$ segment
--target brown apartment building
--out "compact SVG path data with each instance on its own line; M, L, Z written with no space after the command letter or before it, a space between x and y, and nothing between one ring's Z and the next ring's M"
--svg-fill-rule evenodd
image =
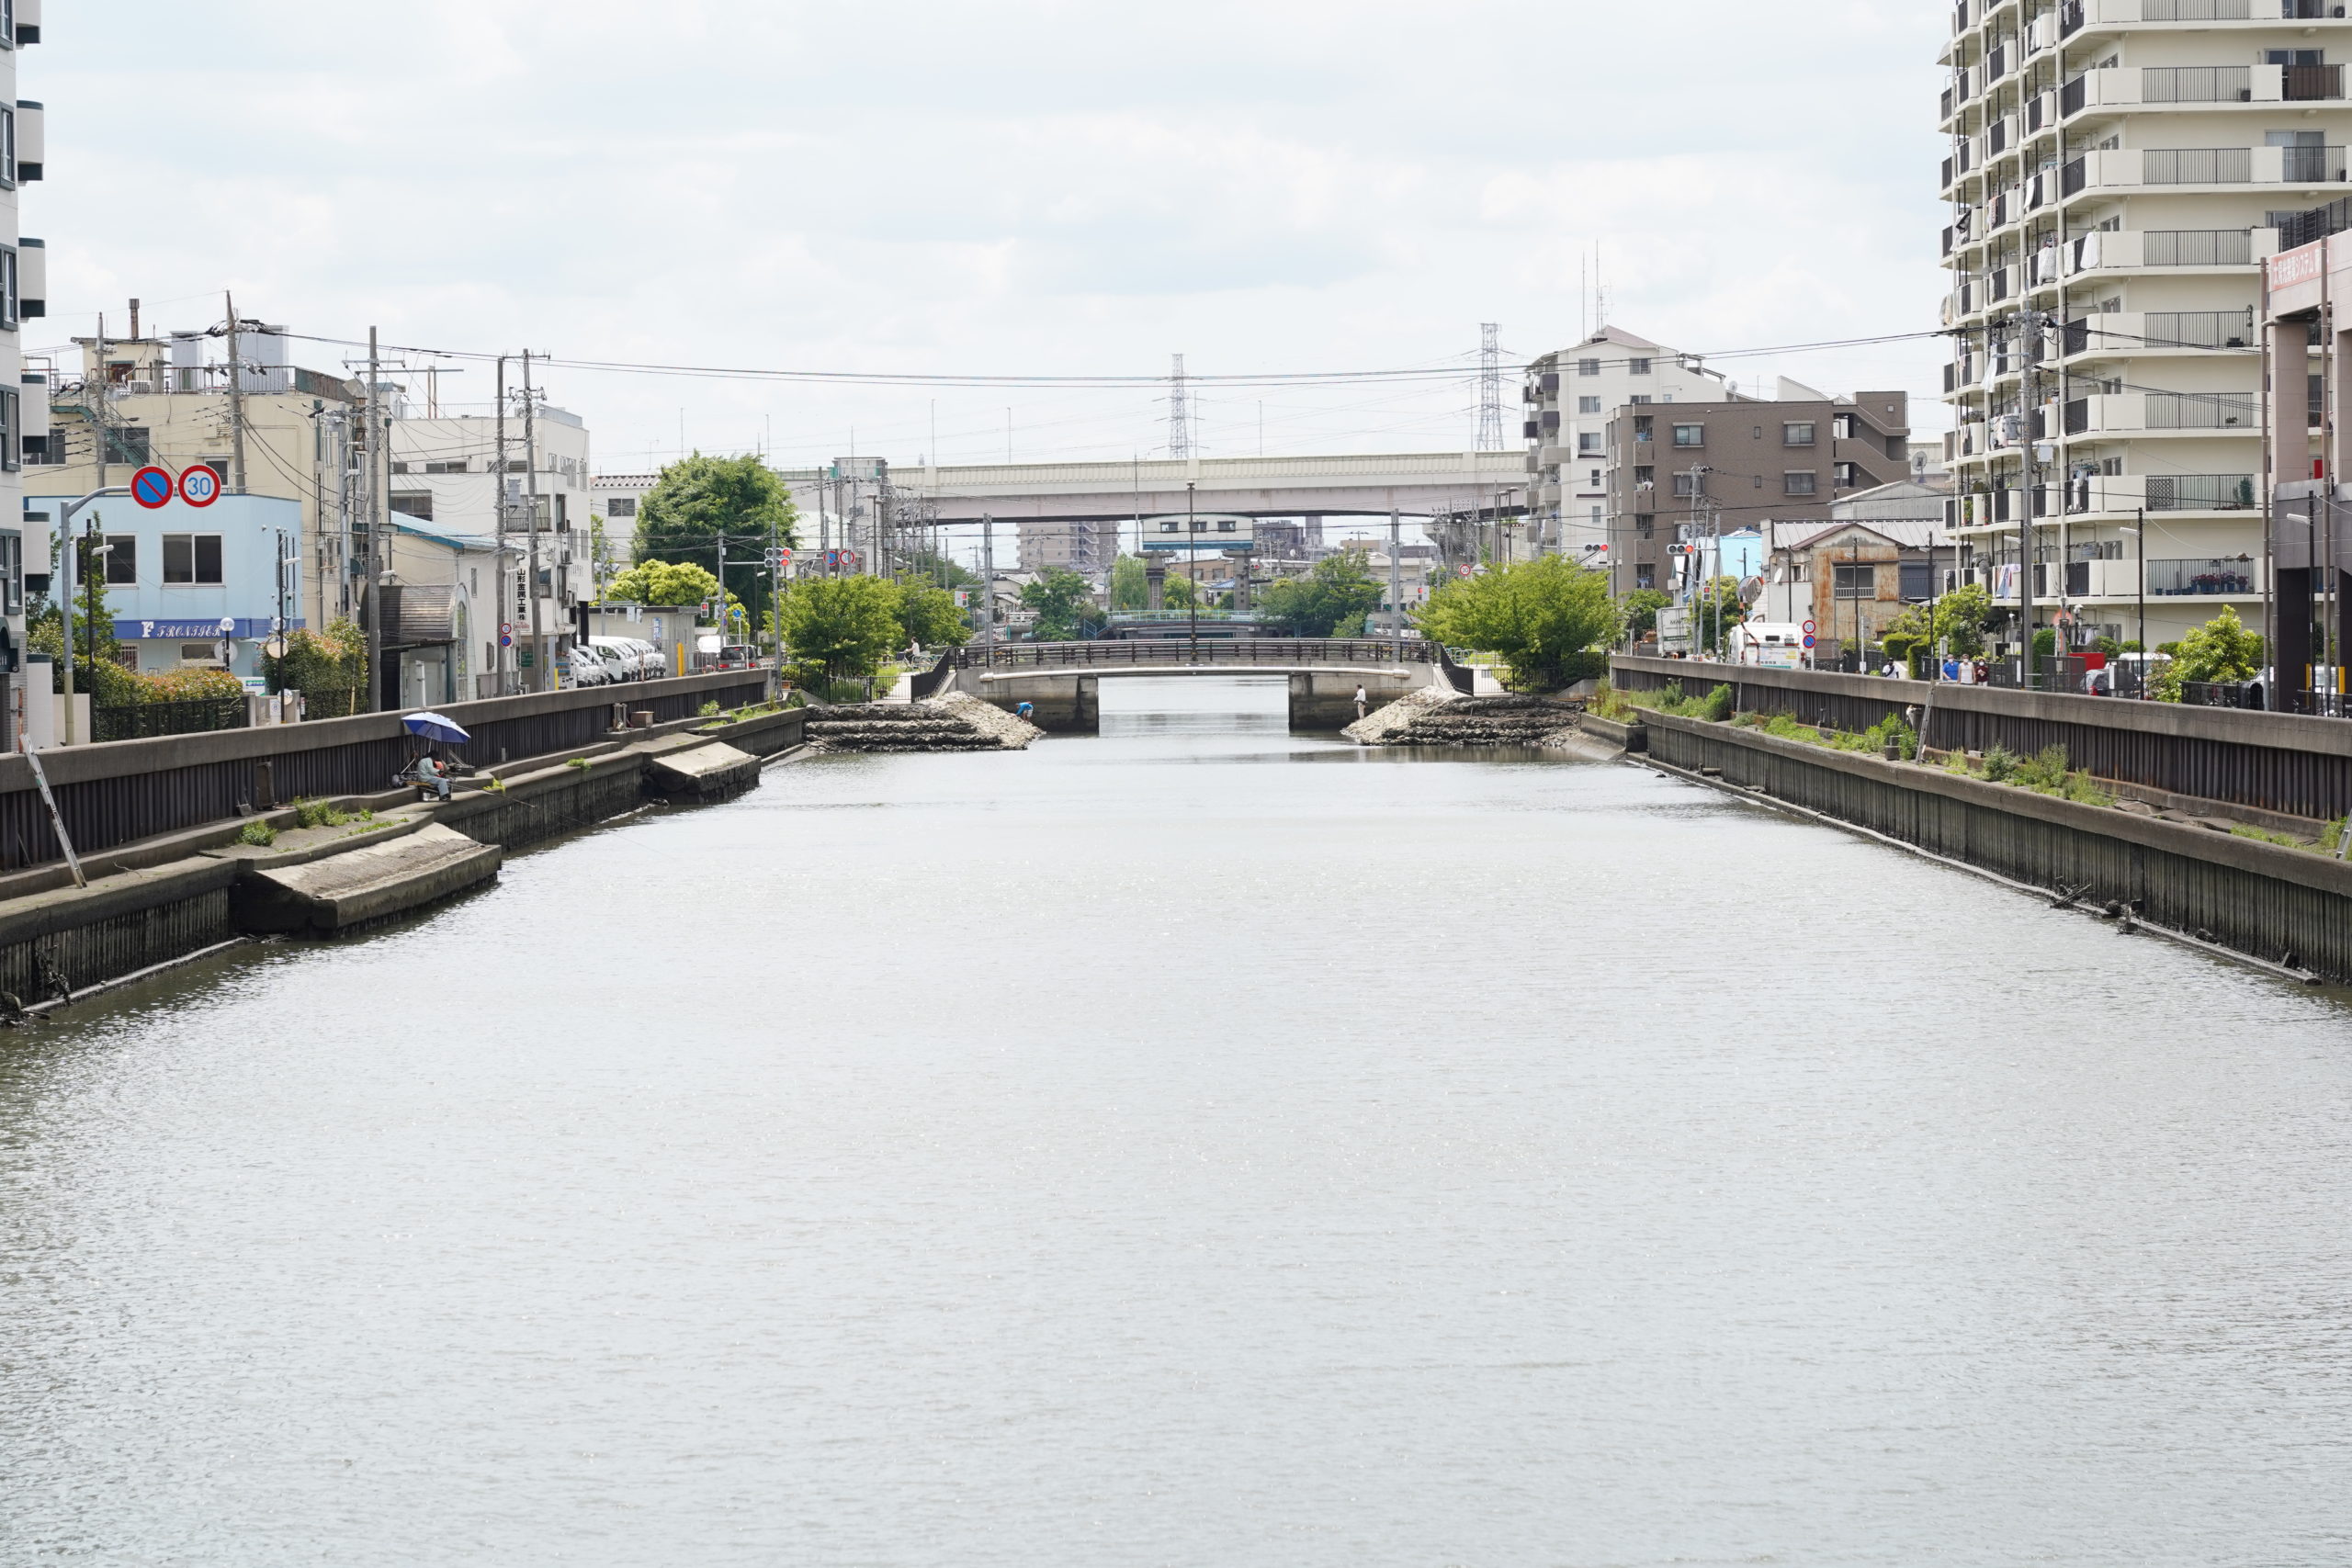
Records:
M1826 517L1834 501L1910 477L1907 394L1900 391L1860 391L1843 398L1627 405L1615 412L1608 430L1610 532L1608 555L1613 592L1671 585L1670 548L1691 525L1731 531L1775 521Z

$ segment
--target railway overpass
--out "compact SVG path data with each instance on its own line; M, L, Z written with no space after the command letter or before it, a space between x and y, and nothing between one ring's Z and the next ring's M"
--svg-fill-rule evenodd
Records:
M914 500L940 524L977 522L985 514L1002 522L1110 522L1193 511L1260 517L1341 516L1517 514L1523 512L1529 478L1525 450L1136 460L1071 463L889 467L886 477L899 495ZM804 514L834 510L833 485L874 477L873 460L861 458L856 474L828 468L780 470Z

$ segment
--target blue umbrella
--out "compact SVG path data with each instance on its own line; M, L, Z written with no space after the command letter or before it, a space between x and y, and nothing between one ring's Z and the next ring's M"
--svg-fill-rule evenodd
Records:
M445 716L430 711L405 716L403 723L408 732L435 742L462 743L469 741L469 738L466 731Z

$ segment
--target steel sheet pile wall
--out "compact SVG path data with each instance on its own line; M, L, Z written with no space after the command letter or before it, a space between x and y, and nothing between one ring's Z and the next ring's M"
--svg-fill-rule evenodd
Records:
M1659 716L1647 726L1650 753L1682 770L1717 769L1724 779L1949 858L2043 888L2087 886L2084 902L2140 901L2143 918L2271 962L2287 962L2336 980L2352 982L2352 869L2327 857L1947 774L1938 770L1815 748L1696 720Z
M41 760L76 851L89 854L130 841L231 818L260 799L265 763L273 799L374 793L387 788L413 750L396 712L311 723L91 745L43 752ZM452 705L443 709L474 738L463 752L477 764L549 754L589 744L607 735L616 707L651 711L657 722L690 717L709 701L729 708L762 701L767 686L763 671L733 671L651 682L622 688L594 688ZM29 767L22 756L0 756L0 870L57 863L62 857Z
M2100 778L2324 821L2352 811L2352 722L2305 716L1901 681L1816 671L1759 669L1702 661L1621 657L1611 660L1613 682L1624 690L1657 691L1678 680L1689 693L1702 694L1720 683L1734 686L1736 711L1786 714L1804 722L1860 732L1888 716L1928 711L1928 745L1938 750L1985 750L1996 744L2022 756L2063 746L2071 764Z

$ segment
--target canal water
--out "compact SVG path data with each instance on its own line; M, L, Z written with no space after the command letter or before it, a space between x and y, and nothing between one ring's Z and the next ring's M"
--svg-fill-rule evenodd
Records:
M2335 1564L2352 1556L2352 1021L2341 1002L2105 927L1876 845L1617 764L1384 755L1283 734L1280 688L1175 681L1105 688L1105 734L1009 755L842 758L784 766L736 804L640 816L512 861L494 890L364 940L252 947L0 1041L0 1562L207 1564L1047 1565Z

